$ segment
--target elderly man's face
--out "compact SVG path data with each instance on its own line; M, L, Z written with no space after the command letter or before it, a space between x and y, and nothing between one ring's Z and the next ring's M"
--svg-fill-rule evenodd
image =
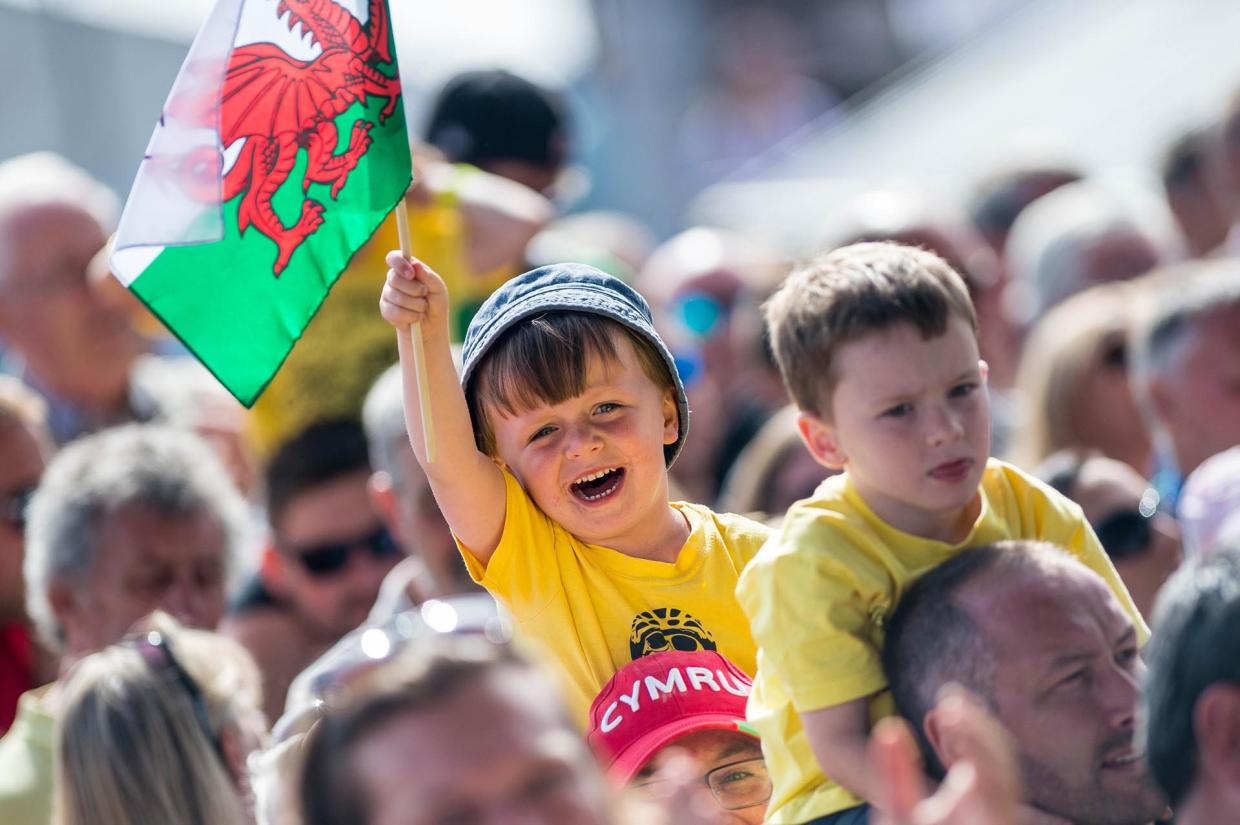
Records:
M139 343L123 311L105 303L87 283L86 266L105 243L105 232L90 214L70 203L53 203L18 210L0 221L0 336L21 355L39 381L61 397L81 405L105 407L117 404L124 398L130 365L139 351Z
M97 549L91 569L78 579L53 585L52 602L65 632L67 652L74 655L94 651L119 641L139 619L157 609L165 611L190 628L215 629L226 606L227 538L219 519L206 511L174 515L157 511L139 503L129 503L104 518L96 530Z
M1088 570L1064 567L1052 575L1025 573L983 576L961 594L961 600L988 637L996 662L990 694L998 718L1010 731L1018 751L1027 792L1031 804L1076 823L1095 825L1141 825L1159 816L1165 805L1149 774L1135 734L1135 717L1144 667L1139 657L1134 629L1103 581Z
M355 744L349 756L354 774L360 778L373 825L440 825L444 823L503 825L601 825L612 821L608 812L612 803L600 772L578 733L571 729L545 681L519 668L502 668L458 689L451 697L425 710L404 712Z

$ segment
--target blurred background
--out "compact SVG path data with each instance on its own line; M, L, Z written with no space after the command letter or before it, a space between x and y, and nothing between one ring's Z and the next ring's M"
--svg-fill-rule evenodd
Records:
M1052 155L1082 171L1152 175L1165 145L1177 134L1214 116L1240 73L1234 34L1240 27L1240 5L1224 0L778 0L760 3L735 0L523 0L460 0L447 4L395 0L393 8L412 133L420 133L432 94L448 77L465 68L505 68L566 92L574 120L572 159L579 174L561 195L570 209L614 209L640 216L659 239L697 222L734 226L808 247L851 194L878 186L899 185L955 197L985 169L1030 154ZM0 158L42 148L59 151L122 193L127 192L150 131L190 41L211 3L206 0L0 0L0 45L10 72L0 88Z

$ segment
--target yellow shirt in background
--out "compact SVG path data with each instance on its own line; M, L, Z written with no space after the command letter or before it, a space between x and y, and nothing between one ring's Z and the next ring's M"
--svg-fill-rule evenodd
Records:
M759 648L759 666L748 708L749 721L761 732L763 749L774 786L766 821L775 825L793 825L859 805L863 802L822 774L798 715L872 695L871 721L895 713L881 665L884 625L898 600L919 576L966 549L1008 539L1038 539L1061 545L1104 578L1133 622L1143 643L1149 631L1077 504L1011 466L991 458L980 483L982 509L968 537L957 546L919 537L888 526L869 509L845 474L826 479L813 496L790 507L781 528L742 575L737 594Z
M591 701L619 668L642 655L669 650L715 649L749 675L755 670L755 646L734 594L740 572L769 536L769 528L741 516L715 513L701 505L677 502L671 505L686 516L692 531L674 564L631 557L610 548L583 543L540 511L511 474L505 471L507 509L502 539L485 569L465 547L460 547L471 574L509 610L520 636L541 646L562 669L571 710L584 731Z

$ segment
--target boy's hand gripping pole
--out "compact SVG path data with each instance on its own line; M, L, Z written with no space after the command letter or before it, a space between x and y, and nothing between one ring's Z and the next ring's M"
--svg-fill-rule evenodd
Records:
M435 440L423 342L420 324L413 324L404 332L398 332L398 345L407 352L411 351L417 384L425 457L426 463L433 463L435 459ZM411 240L406 205L403 197L396 209L398 234L402 255L409 259L412 255Z

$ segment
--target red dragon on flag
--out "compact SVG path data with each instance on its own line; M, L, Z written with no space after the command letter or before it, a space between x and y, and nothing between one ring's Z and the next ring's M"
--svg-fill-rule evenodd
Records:
M245 141L223 181L223 201L242 195L237 218L240 232L252 226L276 243L279 252L272 271L278 276L300 244L323 224L324 204L306 196L296 222L287 227L273 209L272 199L295 167L300 150L306 150L307 161L301 185L304 194L312 182L331 186L330 195L335 199L352 171L371 146L370 121L355 122L346 148L337 155L340 141L335 119L357 101L365 105L369 96L387 98L379 117L380 125L394 112L401 92L399 79L382 74L376 67L392 63L387 4L381 0L369 0L369 19L364 26L349 10L330 0L281 0L275 7L276 18L288 15L287 25L294 33L301 25L321 51L313 60L298 60L273 43L254 43L233 48L220 94L219 135L224 148Z

